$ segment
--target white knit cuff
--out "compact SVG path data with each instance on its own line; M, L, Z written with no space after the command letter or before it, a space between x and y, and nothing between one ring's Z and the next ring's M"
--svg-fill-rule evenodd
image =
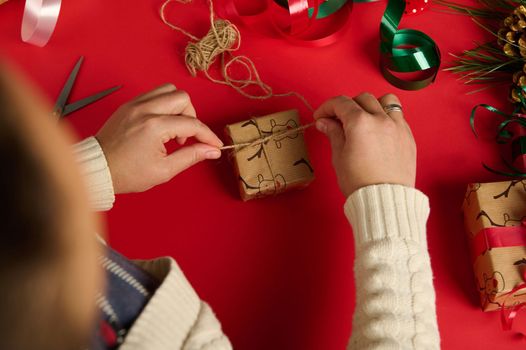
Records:
M153 260L134 260L135 263L157 278L162 282L129 331L125 339L125 343L118 348L122 350L137 350L146 349L150 350L173 349L182 349L185 341L198 320L201 302L198 296L175 261L171 258L161 258Z
M345 204L344 208L346 215L352 226L356 244L358 246L367 242L389 238L409 239L415 242L427 244L425 227L429 213L429 201L426 195L416 189L400 185L382 184L363 187L350 195Z
M98 211L102 211L111 209L115 200L113 184L110 171L103 151L95 137L90 137L73 146L74 154L78 162L87 187L91 205L94 210Z

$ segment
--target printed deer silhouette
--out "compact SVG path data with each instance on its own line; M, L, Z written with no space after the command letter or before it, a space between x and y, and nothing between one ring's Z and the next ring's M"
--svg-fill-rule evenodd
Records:
M298 127L298 125L293 119L289 119L286 123L282 124L277 124L275 120L271 118L270 122L271 128L270 134L274 134L282 132L286 130L290 130L294 129ZM281 141L287 138L292 139L297 138L299 134L299 132L294 132L294 133L282 136L277 136L272 139L275 143L277 148L279 149L283 146L282 145Z
M285 179L283 175L279 174L275 175L274 179L265 179L262 174L258 174L257 179L258 183L254 185L248 184L240 175L239 180L242 181L246 189L253 189L258 190L256 196L258 197L263 195L263 192L270 188L274 188L274 192L277 193L281 192L285 189L287 184Z
M259 133L261 137L265 137L271 135L282 132L286 130L291 130L297 128L298 124L292 119L290 119L286 122L282 124L278 124L275 119L271 119L270 122L271 130L265 130L260 128L255 120L251 119L240 126L242 127L253 126L257 128ZM297 138L301 132L295 132L288 135L281 136L277 136L271 139L275 142L277 148L280 149L282 146L282 141L287 138L292 139ZM261 158L264 152L264 144L268 144L268 140L263 144L258 145L258 150L251 156L247 158L247 161L250 161L256 158Z
M503 291L505 287L505 281L503 275L499 271L495 271L489 276L485 273L483 273L481 282L477 276L477 284L479 288L480 293L483 294L484 299L483 302L500 305L500 304L492 300L496 294Z

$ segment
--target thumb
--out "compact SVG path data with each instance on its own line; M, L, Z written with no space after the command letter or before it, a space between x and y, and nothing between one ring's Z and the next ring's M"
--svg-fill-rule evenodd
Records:
M345 135L341 124L337 121L333 119L325 118L321 118L316 121L316 128L323 133L329 138L333 152L339 152L343 147L345 143Z
M221 157L221 151L216 147L201 143L197 143L192 145L181 148L166 157L171 174L174 176L196 164L207 159L217 159Z

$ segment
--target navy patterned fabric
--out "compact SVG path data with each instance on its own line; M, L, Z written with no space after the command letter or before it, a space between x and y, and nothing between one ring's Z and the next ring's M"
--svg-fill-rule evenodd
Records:
M100 321L96 330L91 348L93 350L101 350L116 349L123 341L127 332L131 327L142 311L160 284L158 280L125 257L110 248L107 248L107 254L100 257L100 262L106 273L107 279L106 295L99 295L97 299L97 305L100 311Z

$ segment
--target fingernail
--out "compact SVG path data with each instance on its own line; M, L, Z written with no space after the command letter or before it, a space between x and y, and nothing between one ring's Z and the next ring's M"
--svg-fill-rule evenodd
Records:
M316 123L316 127L320 132L325 133L327 132L327 124L321 120L318 120Z
M221 151L217 149L215 150L211 150L206 152L205 155L206 159L217 159L221 157Z

